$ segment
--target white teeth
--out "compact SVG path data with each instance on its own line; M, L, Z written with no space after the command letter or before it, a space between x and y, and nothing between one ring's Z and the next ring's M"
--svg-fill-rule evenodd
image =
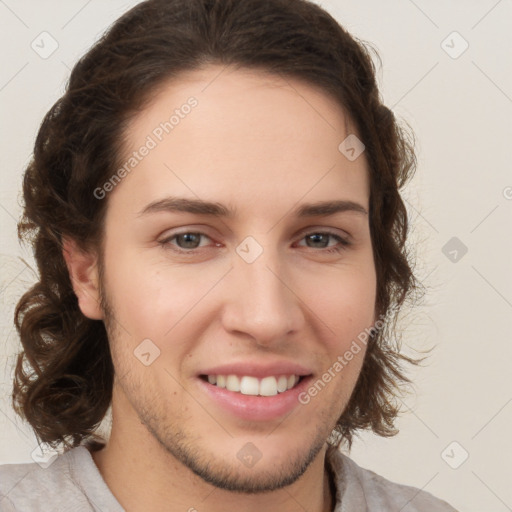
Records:
M277 389L277 382L275 377L269 376L271 377L266 377L261 380L260 387L260 395L265 396L272 396L277 395L278 390Z
M239 377L235 375L208 375L208 382L221 388L225 388L230 391L235 392L239 392L246 395L274 396L284 392L292 388L296 385L301 377L294 375L287 376L283 375L277 377L270 376L260 379L250 376Z
M240 382L240 393L247 395L259 395L259 383L258 379L254 377L244 376Z
M229 391L233 391L238 392L241 390L241 386L240 381L238 377L234 375L228 375L226 381L226 387Z
M277 390L278 392L282 392L286 391L288 386L287 385L288 380L286 376L280 376L277 382Z
M223 375L219 375L216 377L217 379L216 385L219 387L224 388L226 387L226 377Z

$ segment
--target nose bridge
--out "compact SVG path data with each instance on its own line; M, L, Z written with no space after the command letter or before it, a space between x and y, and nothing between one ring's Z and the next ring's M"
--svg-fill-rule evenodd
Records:
M231 295L228 299L228 309L225 319L227 329L239 331L251 335L258 344L269 344L284 338L287 334L300 328L301 316L299 301L289 288L290 276L288 272L283 272L284 265L278 251L270 248L260 249L260 253L254 259L256 247L253 242L248 241L248 245L240 244L234 262L231 278L233 282Z

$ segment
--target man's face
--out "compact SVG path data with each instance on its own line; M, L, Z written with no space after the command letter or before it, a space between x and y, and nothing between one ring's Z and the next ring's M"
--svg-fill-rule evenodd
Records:
M361 349L344 368L333 372L333 366L362 331L374 324L376 282L368 215L351 209L328 215L298 216L296 210L305 204L329 201L352 201L369 210L369 181L364 153L352 162L337 147L349 135L341 108L323 92L294 80L287 81L256 72L211 67L191 73L162 89L147 108L128 127L126 160L144 144L151 148L108 196L102 282L107 327L116 374L113 403L114 426L145 432L148 453L157 446L209 481L223 488L248 492L276 488L296 480L320 451L348 401L359 375L365 351ZM144 211L148 206L171 197L219 203L232 212L232 217L166 209L164 203ZM160 126L193 95L198 104L184 109L169 134ZM311 396L308 391L329 369L334 376Z

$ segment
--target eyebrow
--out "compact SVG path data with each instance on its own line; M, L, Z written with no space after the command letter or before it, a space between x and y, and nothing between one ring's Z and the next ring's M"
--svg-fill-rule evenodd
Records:
M225 218L234 218L236 211L220 203L196 199L173 197L167 197L153 202L143 208L136 216L141 216L153 213L162 212L181 212ZM291 213L299 218L328 216L343 212L353 212L365 215L369 215L367 211L361 204L348 200L333 200L331 201L323 201L312 203L306 203L294 209Z

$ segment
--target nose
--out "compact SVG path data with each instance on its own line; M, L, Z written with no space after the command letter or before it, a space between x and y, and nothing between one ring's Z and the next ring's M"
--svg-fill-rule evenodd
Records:
M255 262L249 263L236 256L232 270L228 276L229 282L225 288L226 294L223 311L223 324L226 331L239 336L242 334L260 346L282 345L289 341L291 335L300 331L305 321L299 291L290 271L279 261L279 255L266 249Z

